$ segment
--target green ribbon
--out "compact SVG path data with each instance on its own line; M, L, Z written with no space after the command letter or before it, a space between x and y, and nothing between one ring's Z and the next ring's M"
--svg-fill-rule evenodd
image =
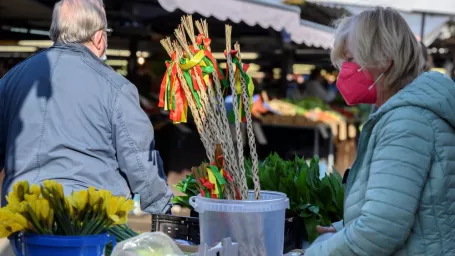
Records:
M218 168L216 166L212 165L211 165L209 166L208 166L211 170L217 181L215 185L216 185L219 192L218 197L218 199L224 199L223 191L221 187L221 185L227 184L225 179Z
M182 192L184 193L186 192L188 185L190 182L190 181L194 179L194 176L192 175L188 175L183 183L184 187L183 185Z
M241 76L242 76L245 81L246 88L248 95L249 100L252 100L254 90L254 86L252 91L251 89L250 91L249 85L251 81L251 80L250 76L245 73L241 64L238 58L233 56L232 61L235 65L239 71ZM235 117L234 111L239 111L234 109L229 112L228 118L230 123L235 123L236 120ZM242 120L246 117L245 108L244 106L241 110L240 115L241 113L240 119ZM237 95L237 100L239 107L240 105L240 101L242 101L242 99L241 95ZM242 103L244 104L246 103L244 102ZM250 102L247 103L246 104L250 104L248 103ZM242 92L243 94L243 89Z
M170 63L166 74L168 75L166 87L166 100L165 104L168 109L169 107L170 100L171 94L170 96L171 92L170 88L171 82L171 78L172 68L174 64L172 61L168 61L166 62Z
M226 184L226 181L220 171L216 166L210 165L209 167L212 171L214 175L217 180L217 184L220 183L218 184L222 185Z
M215 69L213 65L209 65L211 66L204 66L206 67L202 66L201 68L204 76L205 75L210 74L215 71Z
M224 88L228 88L229 86L229 84L227 80L226 80L221 68L218 63L216 63L219 71L220 71L221 77L219 77L221 84ZM205 56L203 59L207 66L206 68L211 68L211 72L207 72L210 73L211 73L215 71L216 70L214 64L209 58ZM204 73L204 68L203 70Z
M202 107L201 102L200 104L200 99L198 94L194 88L193 81L192 83L192 78L189 72L190 71L183 71L183 74L187 83L190 88L190 92L191 91L196 102L198 108Z

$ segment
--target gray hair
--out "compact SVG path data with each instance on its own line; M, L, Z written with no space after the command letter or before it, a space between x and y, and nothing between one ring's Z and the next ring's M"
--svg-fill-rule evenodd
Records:
M350 53L358 65L365 68L371 67L380 68L387 68L388 61L392 60L392 65L388 71L384 74L384 87L391 92L396 92L411 82L424 71L425 63L422 53L421 47L412 31L402 16L396 11L390 8L376 7L353 16L342 18L338 23L335 38L334 48L332 49L331 58L332 63L340 69L342 62L346 60L346 52Z
M102 0L61 0L55 4L52 18L52 22L50 30L50 37L54 42L71 43L85 43L90 41L96 31L107 29L107 19Z

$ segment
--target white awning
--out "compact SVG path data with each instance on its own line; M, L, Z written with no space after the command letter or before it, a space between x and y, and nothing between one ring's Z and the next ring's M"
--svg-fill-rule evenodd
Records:
M374 1L374 5L371 1L353 0L310 0L310 2L316 3L325 6L338 8L342 8L352 14L357 14L369 8L380 5L390 7L397 9L406 21L414 34L418 40L421 40L422 20L422 13L412 12L415 11L416 5L412 4L404 4L408 0L380 0ZM451 18L450 16L439 14L430 14L425 16L424 31L424 36L423 41L424 45L429 46L439 37L443 34L447 34L448 27L447 24ZM437 2L441 0L434 0ZM455 0L452 0L455 4Z
M303 43L308 46L320 47L326 49L331 48L334 40L333 35L333 29L322 25L306 21L300 20L300 8L288 5L277 3L270 0L157 0L166 11L172 12L178 9L190 14L197 13L206 17L214 17L222 21L230 20L236 23L243 22L250 26L258 25L265 29L271 28L279 32L283 30L290 34L291 40L299 44Z
M368 0L310 0L310 2L319 3L328 3L344 5L348 5L368 7L381 6L391 7L401 11L434 14L455 15L455 0L374 0L376 1Z

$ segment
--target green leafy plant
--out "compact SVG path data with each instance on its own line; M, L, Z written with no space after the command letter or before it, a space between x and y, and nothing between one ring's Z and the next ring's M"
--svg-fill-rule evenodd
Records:
M185 179L181 180L178 184L174 185L177 190L185 194L185 195L173 197L172 202L172 203L176 204L192 209L191 205L189 203L189 198L193 196L197 196L200 192L199 191L198 185L194 175L190 174L191 175L187 175Z
M298 217L302 218L310 242L317 238L318 234L316 230L316 225L328 225L343 218L343 211L344 189L342 185L342 179L340 175L336 170L320 179L319 156L314 156L311 160L307 161L303 158L296 156L294 160L283 160L278 154L274 153L268 156L265 160L259 163L259 176L262 190L278 191L284 193L288 196L290 203L290 208L287 214L288 217ZM174 197L173 203L192 208L189 204L189 197L199 194L197 183L193 175L188 175L185 179L178 183L175 187L187 195ZM253 163L249 160L245 160L245 166L247 174L248 188L254 188L251 173Z
M286 194L290 201L290 207L288 215L297 216L303 218L309 241L311 242L317 238L318 234L316 230L316 225L330 225L331 223L342 219L343 215L343 210L344 190L341 183L342 179L339 173L335 171L327 175L320 179L319 160L318 156L314 156L308 163L304 158L299 158L297 155L294 160L283 160L278 154L274 153L267 157L264 161L259 164L259 173L262 190L278 191ZM245 164L247 172L251 174L251 161L247 160ZM248 183L252 188L252 180L251 175L248 175Z

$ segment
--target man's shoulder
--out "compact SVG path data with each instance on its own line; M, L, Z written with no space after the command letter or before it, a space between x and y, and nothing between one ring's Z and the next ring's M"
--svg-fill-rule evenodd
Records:
M92 72L95 76L100 77L104 79L111 85L117 89L121 89L125 84L131 84L130 81L120 74L118 73L112 68L106 64L98 60L93 59L84 57L84 61L88 68L92 70L94 72Z

